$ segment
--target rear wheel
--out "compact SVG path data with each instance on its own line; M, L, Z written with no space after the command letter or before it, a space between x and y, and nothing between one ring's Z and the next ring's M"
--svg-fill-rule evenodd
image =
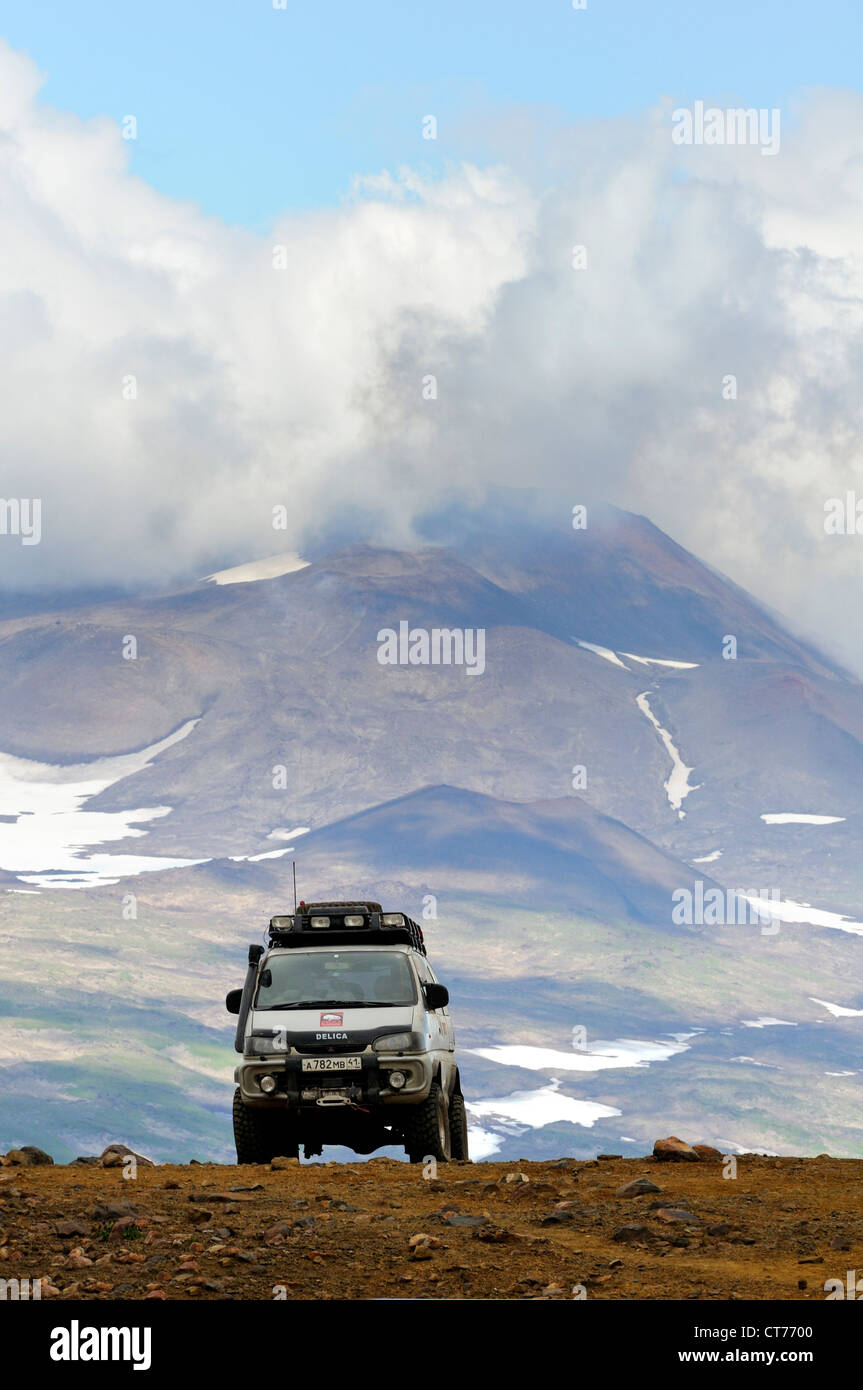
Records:
M447 1099L436 1081L431 1087L428 1098L416 1107L407 1129L405 1147L411 1163L420 1163L429 1157L441 1161L448 1161L450 1157L450 1132Z
M450 1150L452 1159L465 1161L469 1159L467 1116L464 1099L461 1094L455 1094L450 1098L449 1107L449 1122Z
M289 1116L283 1112L274 1112L246 1106L243 1102L239 1088L236 1088L233 1102L233 1125L238 1164L257 1164L270 1163L275 1156L298 1157L298 1145Z

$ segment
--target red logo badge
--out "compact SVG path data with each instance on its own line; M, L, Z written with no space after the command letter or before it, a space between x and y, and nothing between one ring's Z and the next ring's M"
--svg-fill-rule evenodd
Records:
M343 1012L324 1012L320 1014L320 1027L343 1027Z

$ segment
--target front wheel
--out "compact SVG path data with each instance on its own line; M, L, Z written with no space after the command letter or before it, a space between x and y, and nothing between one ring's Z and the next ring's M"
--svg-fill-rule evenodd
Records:
M236 1088L233 1101L233 1127L238 1164L269 1164L275 1156L296 1157L298 1153L298 1143L292 1132L293 1127L287 1114L247 1106L243 1103L240 1088Z
M421 1163L427 1159L432 1158L440 1162L448 1161L450 1157L450 1124L446 1097L436 1081L431 1087L428 1097L416 1107L407 1127L405 1147L411 1163Z

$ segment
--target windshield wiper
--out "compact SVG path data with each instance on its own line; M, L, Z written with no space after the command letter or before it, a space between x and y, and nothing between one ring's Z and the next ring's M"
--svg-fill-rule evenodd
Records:
M397 1003L393 1001L379 1001L326 999L324 1000L300 1001L262 1006L258 1006L260 1011L266 1011L294 1009L316 1009L337 1007L358 1009L363 1008L396 1007L408 1007L408 1003Z
M336 1007L362 1007L362 1004L355 1001L346 1001L338 999L318 999L294 1002L287 1002L265 1006L261 1006L261 1011L266 1011L286 1009L312 1009Z

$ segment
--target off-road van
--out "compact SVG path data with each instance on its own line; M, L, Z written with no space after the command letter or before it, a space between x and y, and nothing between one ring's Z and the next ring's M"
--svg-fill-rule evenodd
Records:
M238 1016L235 1047L244 1057L235 1070L234 1129L238 1163L265 1163L277 1155L296 1156L301 1145L306 1157L322 1153L324 1144L344 1145L363 1155L390 1144L403 1145L411 1161L468 1159L466 1111L457 1067L448 992L429 966L421 928L404 913L384 913L377 902L300 904L294 913L270 919L267 946L251 945L245 985L227 994L226 1008Z

